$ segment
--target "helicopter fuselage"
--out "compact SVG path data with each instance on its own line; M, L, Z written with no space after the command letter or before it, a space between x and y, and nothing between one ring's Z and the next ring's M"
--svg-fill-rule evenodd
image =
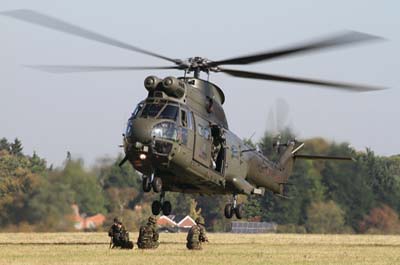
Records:
M260 153L248 146L229 129L222 106L224 99L224 94L219 88L210 82L195 78L182 78L178 79L171 77L161 80L155 77L150 77L145 80L145 86L149 92L148 98L139 103L129 120L124 138L124 147L127 158L136 170L143 173L144 178L151 178L158 177L162 179L162 190L187 193L212 194L263 194L266 189L276 193L282 193L282 187L286 182L292 166L291 156L286 163L275 163L269 160Z

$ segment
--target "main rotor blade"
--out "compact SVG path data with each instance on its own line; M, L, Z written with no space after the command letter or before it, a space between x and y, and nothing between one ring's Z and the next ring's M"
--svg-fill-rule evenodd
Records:
M311 41L307 43L273 51L260 53L223 60L207 63L212 67L220 65L241 65L254 63L256 62L274 59L280 57L315 51L324 49L336 47L363 42L370 41L383 40L383 38L359 32L349 31L332 36L327 38L314 41Z
M145 54L179 64L180 60L170 58L133 46L122 42L97 33L85 29L63 21L53 17L45 15L35 11L26 9L22 9L18 10L15 10L0 12L0 14L41 26L73 35L77 36L94 41L100 42L106 44L133 51Z
M381 90L386 89L382 87L368 86L356 84L327 81L314 79L310 79L294 77L284 76L272 74L268 74L252 72L244 71L229 69L223 69L219 68L220 72L223 72L232 76L245 78L267 80L271 81L288 82L293 83L314 85L330 87L336 89L340 89L358 92L365 92L370 91Z
M143 70L147 70L168 69L181 69L177 66L141 66L137 67L125 66L95 66L73 65L24 65L27 67L47 72L52 73L68 73L87 72L110 71L122 71Z

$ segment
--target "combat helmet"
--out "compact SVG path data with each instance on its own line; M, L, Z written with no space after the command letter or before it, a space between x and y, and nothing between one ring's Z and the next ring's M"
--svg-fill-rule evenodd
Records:
M203 217L200 216L195 219L196 224L206 225L205 224L205 222Z
M151 216L148 218L148 222L152 224L156 224L157 222L157 221L156 217Z

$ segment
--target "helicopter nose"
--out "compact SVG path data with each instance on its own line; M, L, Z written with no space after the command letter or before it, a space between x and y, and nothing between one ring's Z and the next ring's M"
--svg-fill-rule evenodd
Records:
M129 142L132 143L139 142L143 143L147 143L151 142L151 130L154 124L154 121L147 119L134 119L129 122L128 121L128 126L126 136Z

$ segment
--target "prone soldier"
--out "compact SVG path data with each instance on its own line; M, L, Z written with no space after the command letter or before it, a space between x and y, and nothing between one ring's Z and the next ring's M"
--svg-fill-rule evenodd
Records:
M193 225L189 231L188 232L187 239L187 243L186 245L188 249L193 250L201 250L202 248L202 243L207 242L208 242L208 239L206 235L205 224L204 219L203 217L199 217L195 219L196 225Z
M158 247L159 245L158 238L159 240L159 234L156 227L157 220L154 216L150 216L146 225L140 227L138 240L137 241L138 248L143 249L154 249Z

